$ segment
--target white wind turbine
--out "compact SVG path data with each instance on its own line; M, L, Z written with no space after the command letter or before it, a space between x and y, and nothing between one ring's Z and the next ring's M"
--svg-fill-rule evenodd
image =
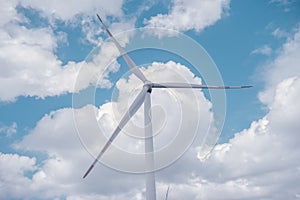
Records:
M138 110L144 103L144 113L145 135L145 160L147 169L145 169L146 173L146 200L156 200L156 188L155 184L153 144L153 139L151 109L151 92L153 88L176 88L199 89L199 88L206 89L231 89L248 88L253 86L213 86L193 84L183 83L154 83L146 79L146 78L133 61L124 50L108 29L101 19L97 13L97 15L99 20L114 43L130 69L132 73L144 83L142 91L138 95L130 106L128 110L124 115L119 124L116 128L113 133L100 152L92 164L86 172L83 177L84 178L88 175L95 165L124 127L131 118Z

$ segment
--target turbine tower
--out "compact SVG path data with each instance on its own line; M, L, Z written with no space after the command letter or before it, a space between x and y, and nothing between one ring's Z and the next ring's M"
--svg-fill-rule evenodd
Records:
M151 95L152 89L167 88L171 88L204 89L233 89L248 88L253 86L212 86L195 84L181 83L154 83L148 80L124 50L119 43L114 37L103 22L97 13L97 16L99 20L109 36L118 49L123 58L133 74L144 83L142 90L135 99L115 129L111 136L86 172L83 177L84 178L88 175L98 161L121 131L134 114L137 112L140 107L144 104L144 113L145 135L145 144L146 182L146 200L156 200L156 188L155 184L154 163L153 135L152 127L151 104Z

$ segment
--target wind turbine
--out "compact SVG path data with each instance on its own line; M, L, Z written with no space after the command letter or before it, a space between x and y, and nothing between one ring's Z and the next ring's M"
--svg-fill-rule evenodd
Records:
M144 83L142 90L137 96L115 129L111 136L86 172L83 177L84 178L88 175L98 161L121 131L134 114L137 112L140 107L144 104L144 113L145 135L145 161L147 169L145 169L146 173L146 200L156 200L156 188L155 184L154 163L154 156L152 123L151 108L151 95L152 89L167 88L176 88L199 89L233 89L248 88L253 86L212 86L195 84L181 83L154 83L148 80L124 50L108 29L97 13L98 19L103 26L109 36L118 49L123 58L133 74Z

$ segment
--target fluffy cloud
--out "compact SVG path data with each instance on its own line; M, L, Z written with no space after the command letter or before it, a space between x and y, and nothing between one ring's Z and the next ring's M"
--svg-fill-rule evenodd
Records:
M170 12L167 14L159 14L150 18L150 19L145 21L146 25L150 27L156 27L170 29L174 29L180 31L185 31L194 29L198 32L209 26L213 25L217 21L226 13L229 8L230 0L216 0L212 1L208 0L203 0L199 1L195 0L174 0Z
M217 199L221 196L226 199L231 199L235 197L239 197L239 199L254 198L261 198L280 199L285 198L294 199L298 195L300 174L299 167L299 161L300 157L298 153L300 149L296 141L300 141L300 137L298 133L299 127L297 120L300 116L300 105L295 102L295 98L300 96L300 78L291 78L282 81L276 89L276 93L274 97L273 108L265 117L252 123L249 129L246 129L239 133L226 144L218 145L209 159L205 161L203 168L203 172L200 176L205 180L209 180L209 182L203 184L204 188L211 184L216 189L206 188L215 191L214 193L208 193L204 190L207 199Z
M76 15L85 14L89 15L91 13L95 13L100 12L105 15L120 16L123 14L122 9L123 0L117 0L113 1L107 0L103 0L99 1L95 0L88 0L83 3L79 0L73 1L68 3L68 6L65 6L65 2L61 1L52 1L50 0L41 2L37 0L27 0L23 1L20 1L21 5L27 7L38 10L44 15L49 18L53 17L65 21L72 20Z
M300 72L299 64L300 60L299 54L300 48L300 32L297 28L295 34L287 39L287 42L283 45L282 49L279 54L275 60L268 63L264 69L263 78L265 80L266 88L259 96L260 100L267 105L272 105L273 98L278 84L285 79L296 76L297 77L299 76Z
M106 87L110 87L109 81L105 80L109 71L116 71L119 66L116 61L117 50L113 48L109 48L113 51L108 52L108 48L98 54L99 56L106 55L105 59L97 60L100 62L87 62L83 61L78 63L70 61L65 65L54 55L52 50L46 48L50 48L44 44L39 44L42 38L46 39L41 41L47 41L47 38L54 40L51 30L46 29L40 30L30 31L31 39L34 34L36 39L32 39L31 43L25 42L17 35L7 44L4 44L0 47L1 51L0 57L1 61L1 70L5 73L1 73L0 80L1 85L0 90L0 100L5 101L11 101L20 95L25 96L35 96L43 98L47 96L54 96L69 92L75 92L83 88L85 88L90 84L97 84L98 79L100 76L103 80L100 79L99 86ZM81 86L78 81L75 89L75 84L77 80L78 73L84 73L86 80L81 80ZM24 27L23 33L27 31ZM39 37L39 35L43 35L43 37ZM54 45L52 43L48 45Z
M0 195L1 199L16 198L21 198L27 194L26 190L24 190L24 186L29 184L30 183L30 179L26 177L25 173L31 172L35 170L36 168L36 161L34 158L30 158L26 156L20 156L16 154L4 154L0 153L0 192L1 190Z
M2 4L3 14L0 23L0 68L1 72L0 79L0 101L13 101L19 96L36 96L41 98L58 95L69 92L75 92L86 87L90 84L97 84L102 87L111 87L110 82L106 79L109 72L117 70L119 65L116 61L116 56L118 56L118 50L111 44L107 44L103 45L98 54L92 58L96 59L89 62L74 62L70 61L64 65L61 60L57 57L55 53L61 39L66 37L64 33L56 34L51 27L41 28L29 28L21 23L27 23L27 19L20 16L21 14L17 12L17 6L19 5L17 1L6 2ZM85 74L85 80L80 80L82 84L77 84L75 89L76 80L79 72ZM105 59L99 59L100 56Z

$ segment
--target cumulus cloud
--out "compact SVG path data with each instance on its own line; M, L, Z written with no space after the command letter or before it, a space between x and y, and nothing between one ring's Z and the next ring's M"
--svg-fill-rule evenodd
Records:
M24 185L28 185L29 182L30 184L30 179L25 175L26 173L35 171L36 169L36 159L25 156L21 156L16 154L4 154L0 153L0 192L1 190L0 195L1 199L16 198L21 198L25 196L26 196L26 190L24 190Z
M78 0L74 1L68 3L68 6L65 6L65 2L61 1L52 1L50 0L41 2L37 0L25 0L20 2L22 6L31 8L39 11L48 18L55 17L53 18L59 19L65 21L72 20L76 15L85 14L95 13L100 12L104 14L102 15L122 16L123 12L122 13L122 8L123 0L117 0L113 1L105 0L100 1L94 0L89 0L84 3Z
M294 98L299 97L300 82L298 77L283 80L277 87L274 102L269 106L274 106L265 117L252 123L249 129L246 129L239 133L227 143L217 146L209 159L204 164L202 177L207 180L210 180L209 183L226 190L230 185L232 192L227 194L216 189L217 194L212 195L207 193L207 199L218 199L218 195L230 199L234 197L249 198L262 198L267 197L271 199L278 199L287 198L294 199L299 191L298 181L300 177L299 164L300 157L298 153L299 149L297 142L300 138L297 130L300 128L297 121L300 115L299 108L300 105L296 103Z
M70 92L74 92L87 87L91 84L97 84L101 87L111 87L111 83L107 80L108 72L117 71L119 65L115 59L119 55L117 49L110 44L104 44L97 54L88 62L85 61L77 62L70 61L64 65L55 53L60 42L66 42L67 35L60 31L57 35L51 27L36 27L30 28L21 24L26 22L26 18L21 18L21 14L17 12L18 1L6 1L1 8L5 8L0 23L0 68L1 72L0 79L0 101L13 101L19 96L34 96L42 98L49 96L54 96ZM86 74L85 80L80 80L82 84L75 85L79 71Z
M98 62L91 61L91 62L82 61L77 63L70 61L65 65L54 55L52 50L47 49L48 46L37 44L34 38L33 44L28 43L24 43L16 36L9 44L2 44L0 57L1 61L1 69L4 73L1 74L0 81L1 85L0 90L0 99L3 101L13 101L19 96L34 96L42 98L49 96L54 96L70 92L75 92L78 90L85 88L91 84L98 84L102 87L110 87L111 85L109 81L105 79L110 71L117 71L119 65L116 61L116 57L118 53L116 49L110 48L111 52L108 52L108 48L103 51L99 52L99 56L107 55L105 58ZM31 31L31 36L36 35L36 41L41 41L41 38L48 36L51 40L54 37L50 31L46 29L42 30ZM85 80L81 80L81 86L78 81L75 89L75 84L77 80L78 73L86 73ZM38 37L40 34L44 36L40 38ZM100 76L103 80L99 79Z
M214 0L216 1L203 0L199 1L195 0L174 0L170 12L167 14L159 14L150 18L149 20L145 20L145 24L150 27L157 27L161 28L172 29L180 31L195 30L199 32L205 28L214 24L227 12L229 8L230 0Z
M263 73L263 79L265 80L266 88L263 92L259 94L259 97L262 102L270 106L278 84L285 79L295 76L299 76L300 72L299 64L300 60L299 54L300 48L300 32L297 28L295 34L291 37L287 38L287 42L283 46L276 59L267 63L264 69L265 73Z

